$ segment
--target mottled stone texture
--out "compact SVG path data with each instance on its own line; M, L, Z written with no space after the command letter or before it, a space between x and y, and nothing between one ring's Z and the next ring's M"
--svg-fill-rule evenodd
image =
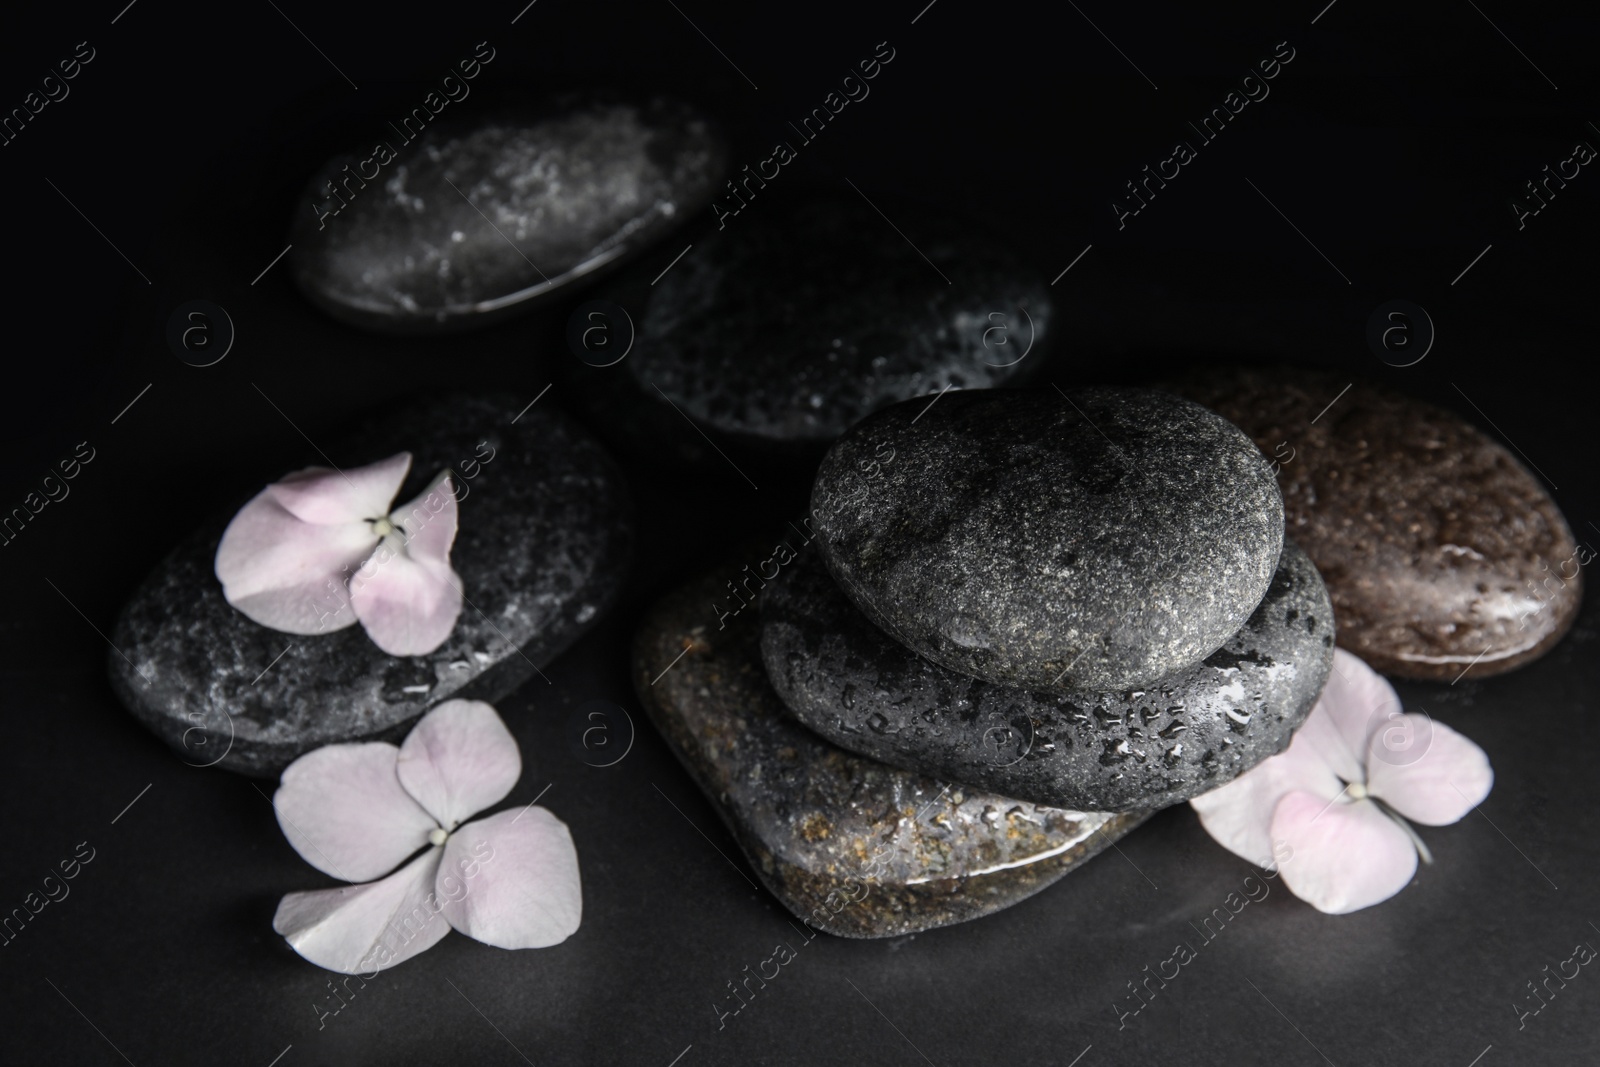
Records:
M810 197L793 206L780 200L759 203L701 242L654 286L628 367L650 397L657 387L686 414L718 431L771 441L829 441L864 416L889 403L945 389L986 387L1007 382L1037 362L1051 324L1052 302L1045 282L1003 249L941 218L899 207L895 222L914 234L915 249L862 198L847 192L841 197Z
M446 466L456 471L460 529L451 554L468 602L445 644L425 656L392 657L373 644L359 624L326 634L305 636L282 633L254 623L227 603L212 569L216 546L227 521L256 487L179 545L138 588L112 630L108 666L113 687L134 715L194 765L216 765L250 775L274 777L296 757L325 743L400 739L424 710L449 697L496 700L519 685L591 627L619 589L631 545L631 509L618 472L597 445L549 405L536 406L510 425L522 401L502 394L431 399L393 412L351 436L348 446L330 445L330 456L342 465L359 466L402 450L413 451L412 473L397 499L409 500Z
M634 684L648 713L732 832L760 878L785 906L813 927L846 937L889 937L960 922L993 912L1031 896L1138 824L1142 817L1061 810L950 785L847 753L793 722L768 682L758 648L758 627L743 620L719 632L707 607L718 595L721 575L707 574L670 593L651 611L638 632L634 647Z
M762 654L775 690L798 720L849 751L944 779L1041 803L1088 810L1155 810L1211 790L1285 748L1321 692L1331 665L1334 640L1332 608L1315 568L1301 550L1286 541L1273 583L1246 625L1206 661L1143 689L1108 693L1052 694L993 685L944 669L906 649L873 625L837 587L816 555L806 555L762 592Z
M810 506L830 569L859 608L900 642L946 668L1000 685L1064 692L1141 687L1200 662L1240 629L1266 592L1276 568L1283 536L1283 506L1270 468L1246 435L1211 411L1172 395L1155 391L1099 388L1065 394L1055 389L951 392L929 408L926 401L903 402L857 424L830 449L816 475Z
M1578 544L1556 504L1531 473L1498 443L1451 412L1372 385L1348 378L1304 368L1227 366L1196 371L1173 387L1238 423L1278 462L1289 535L1301 544L1324 576L1338 620L1338 643L1384 673L1420 679L1454 679L1470 666L1472 676L1499 674L1537 658L1559 641L1576 617L1582 598L1582 569L1595 551Z
M321 223L309 208L296 215L291 260L295 280L308 297L331 314L355 325L388 332L423 332L465 327L483 322L635 252L707 204L726 167L726 147L707 120L686 105L658 98L643 102L568 96L541 106L497 107L464 121L441 120L410 143L364 187L345 191L343 167L355 157L336 157L312 178L303 197L305 205L330 203L326 182L332 178L349 205Z

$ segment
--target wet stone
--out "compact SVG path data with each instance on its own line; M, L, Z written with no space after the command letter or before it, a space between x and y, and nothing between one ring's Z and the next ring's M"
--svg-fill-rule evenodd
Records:
M782 201L758 202L699 243L654 286L628 366L642 389L654 399L657 388L686 414L714 431L772 442L827 442L868 413L894 402L953 388L984 388L1008 382L1038 363L1052 319L1052 303L1044 281L1006 251L946 220L897 205L892 213L917 244L913 247L867 203L848 193L849 199L813 196L793 206Z
M1110 693L1046 693L996 686L947 670L906 649L872 624L837 587L816 555L806 555L763 590L761 647L770 680L794 717L830 741L859 754L946 780L1043 803L1087 810L1155 810L1214 789L1284 748L1319 696L1331 666L1334 641L1333 613L1317 570L1299 548L1286 541L1272 586L1245 626L1202 663L1143 689Z
M1056 389L953 392L932 405L914 401L893 406L859 423L834 444L818 470L810 502L819 542L835 579L873 622L914 651L952 670L999 685L1064 692L1137 688L1199 663L1232 636L1253 612L1273 579L1283 538L1282 504L1271 469L1247 436L1220 417L1179 397L1149 390L1095 388L1064 395Z
M1324 576L1338 621L1338 643L1382 672L1408 678L1453 680L1468 670L1476 678L1508 671L1543 655L1568 631L1582 602L1582 567L1595 557L1594 548L1578 543L1555 502L1534 477L1509 451L1454 413L1373 385L1304 368L1227 366L1197 371L1173 387L1238 423L1278 467L1289 535L1299 542Z
M794 723L771 687L759 653L758 628L742 623L719 631L708 623L707 606L719 593L720 576L708 573L664 597L642 624L634 643L634 684L649 715L729 828L757 874L778 899L809 927L850 938L890 937L969 920L1008 907L1043 889L1139 823L1143 817L1069 811L967 789L850 754Z
M726 147L709 122L685 104L658 98L643 102L567 96L543 105L489 107L469 120L440 119L409 143L388 142L398 155L382 167L353 155L332 159L308 183L291 237L293 275L303 292L329 314L354 325L391 333L421 333L474 327L523 309L534 299L631 255L707 205L726 166ZM377 167L377 176L364 183L359 176Z
M525 401L505 395L456 395L401 408L351 435L348 447L329 445L329 455L342 466L359 466L406 449L415 455L409 478L396 500L409 500L446 466L453 470L461 525L450 557L468 600L452 633L434 653L412 657L391 657L372 643L359 623L331 633L305 636L278 632L253 622L226 602L213 570L214 552L227 521L260 486L252 487L180 545L146 578L122 611L113 631L108 663L112 686L132 713L190 763L270 778L310 749L334 742L400 740L426 708L451 697L494 700L512 691L589 629L617 594L632 540L629 502L619 474L601 449L551 405L536 405L512 426L511 417ZM326 461L314 456L281 472Z

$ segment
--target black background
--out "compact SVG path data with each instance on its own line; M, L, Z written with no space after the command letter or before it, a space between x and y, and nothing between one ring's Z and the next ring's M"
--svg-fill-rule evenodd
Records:
M1120 1033L1112 1004L1250 872L1203 833L1187 807L1170 810L1044 894L984 921L890 941L816 940L721 1031L712 1008L730 981L792 935L782 908L729 867L733 841L642 716L628 684L627 639L651 597L803 511L803 476L748 483L713 456L698 464L625 458L640 508L639 552L627 596L600 628L500 707L522 745L526 769L510 803L537 796L572 827L584 868L584 926L556 949L505 953L456 936L376 980L318 1030L327 975L295 956L269 926L280 894L326 884L284 842L261 782L186 766L123 713L104 680L110 622L137 580L218 501L316 458L285 416L319 443L365 411L411 391L483 384L557 404L579 366L562 341L567 311L582 298L623 293L617 278L491 331L447 339L392 341L360 335L313 313L290 288L283 262L250 284L282 248L301 182L321 157L410 106L483 39L498 52L483 82L545 90L600 83L659 88L701 103L728 123L738 164L755 162L882 40L895 60L763 196L775 201L811 184L911 198L960 213L1017 249L1047 280L1093 245L1054 288L1059 314L1050 381L1137 378L1167 361L1224 355L1288 358L1334 366L1443 403L1510 444L1541 471L1580 539L1600 544L1588 376L1597 188L1589 167L1520 231L1508 201L1581 139L1600 145L1593 76L1597 21L1574 5L1486 3L1279 5L1274 14L1188 5L980 5L960 0L883 5L533 4L415 6L113 2L7 11L0 47L0 108L11 109L84 39L97 56L0 156L7 217L6 408L0 506L18 505L47 469L87 439L97 458L1 555L4 853L0 911L9 912L84 840L95 859L1 954L0 1060L10 1063L362 1063L895 1064L1588 1063L1600 1058L1600 979L1586 969L1520 1032L1513 1001L1581 939L1599 944L1594 608L1546 659L1502 679L1400 687L1404 697L1482 744L1498 776L1483 808L1454 827L1421 830L1438 859L1394 900L1347 917L1323 916L1275 886ZM1119 231L1109 202L1285 39L1296 58L1149 206ZM238 329L233 351L214 368L183 365L162 340L171 310L196 297L222 304ZM1367 315L1396 297L1427 308L1439 338L1421 364L1392 369L1365 345ZM598 698L622 705L638 732L626 759L600 770L572 749L574 708ZM636 266L647 279L694 233Z

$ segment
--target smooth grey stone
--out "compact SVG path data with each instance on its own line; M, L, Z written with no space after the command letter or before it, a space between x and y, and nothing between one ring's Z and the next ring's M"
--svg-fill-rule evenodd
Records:
M828 442L870 412L903 399L954 389L1002 385L1038 364L1052 320L1052 301L1044 281L1004 249L941 218L890 202L893 226L860 197L810 196L793 206L783 201L756 201L697 246L654 285L627 365L643 390L654 399L657 389L689 417L718 432L770 441ZM894 228L904 228L915 248Z
M466 121L447 116L402 145L399 133L389 143L399 154L363 186L355 155L334 158L309 181L291 237L293 275L301 290L328 313L353 325L390 333L421 333L473 328L526 309L531 301L631 255L707 205L726 168L727 148L708 120L684 103L657 98L641 103L590 97L563 97L541 106L493 107ZM338 204L325 185L331 178L346 205L334 216L319 219L318 210Z
M400 409L351 436L349 448L330 446L330 456L342 466L359 466L406 449L414 453L411 471L395 502L409 501L447 466L458 486L459 531L450 557L467 599L453 632L436 651L422 656L392 657L375 646L359 623L334 632L307 636L279 632L253 622L226 602L212 566L225 524L258 486L177 547L138 588L116 622L107 664L114 689L136 717L195 766L214 766L270 778L303 753L329 743L401 739L427 708L452 697L494 700L512 691L594 625L619 590L631 548L631 505L617 470L600 448L550 404L535 406L512 425L520 399L494 394L448 396ZM480 442L494 451L487 463Z
M827 739L858 754L955 782L1041 803L1087 810L1154 810L1212 790L1285 748L1319 696L1331 668L1335 630L1328 594L1314 565L1294 543L1286 541L1272 585L1244 627L1205 661L1144 689L1109 693L1054 694L1000 687L939 667L899 644L872 624L837 587L818 556L807 553L765 588L761 601L763 659L774 688L796 718Z
M960 787L849 754L792 721L768 681L758 645L759 627L743 620L719 631L706 607L719 595L724 575L710 572L671 592L650 612L634 638L633 665L635 688L650 717L733 834L760 880L808 928L854 938L892 937L973 919L1015 904L1046 887L1139 824L1144 816L1063 810Z
M829 567L858 606L900 642L944 667L1000 685L1064 692L1137 688L1199 663L1239 630L1265 594L1276 568L1284 533L1283 506L1271 468L1250 439L1221 417L1187 400L1151 390L1095 388L1068 395L1056 389L968 391L894 406L857 424L829 450L816 475L810 508Z

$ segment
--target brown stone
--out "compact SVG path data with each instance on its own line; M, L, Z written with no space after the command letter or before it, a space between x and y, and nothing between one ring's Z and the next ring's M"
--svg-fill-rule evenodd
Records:
M726 576L708 573L669 594L653 609L634 638L634 683L648 714L726 823L762 882L808 927L846 937L871 938L897 936L977 918L1017 903L1051 884L1140 823L1146 815L1080 812L1034 804L941 781L850 754L810 732L787 715L761 663L757 620L743 617L719 631L715 603Z
M1555 503L1531 473L1502 446L1452 412L1358 380L1340 397L1350 377L1302 368L1221 366L1196 370L1168 387L1211 408L1239 425L1278 466L1288 535L1299 543L1320 569L1333 603L1338 643L1384 673L1419 679L1454 679L1470 668L1474 677L1503 673L1545 654L1570 628L1581 602L1581 566L1594 556L1593 548L1580 547Z

